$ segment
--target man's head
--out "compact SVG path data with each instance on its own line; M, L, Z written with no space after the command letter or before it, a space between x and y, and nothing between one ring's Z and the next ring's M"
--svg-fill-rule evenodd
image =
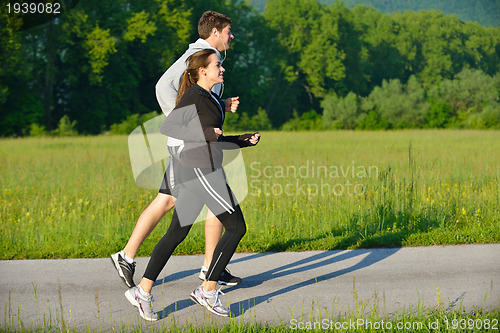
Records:
M231 32L231 25L232 19L223 14L213 11L206 11L199 20L198 27L199 36L203 39L210 43L214 48L221 52L225 50L229 49L230 44L234 36Z

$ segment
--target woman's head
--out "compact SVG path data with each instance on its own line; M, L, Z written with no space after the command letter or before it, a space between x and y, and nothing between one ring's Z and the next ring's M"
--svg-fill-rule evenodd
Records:
M182 76L178 92L176 103L178 103L181 98L190 87L196 83L211 89L213 85L223 82L223 75L224 69L221 65L220 60L214 49L205 49L190 56L187 60L187 67Z

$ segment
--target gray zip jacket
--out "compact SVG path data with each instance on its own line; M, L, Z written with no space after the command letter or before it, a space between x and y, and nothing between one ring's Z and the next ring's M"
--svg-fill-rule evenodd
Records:
M168 69L160 78L156 85L156 96L163 113L168 116L173 109L174 109L181 78L187 66L186 62L188 57L197 52L207 49L214 49L219 57L220 59L220 52L214 48L206 41L200 38L195 43L191 43L183 55L172 65ZM184 141L170 137L169 136L167 144L169 146L180 146ZM212 91L219 96L221 90L222 84L218 84L213 87Z

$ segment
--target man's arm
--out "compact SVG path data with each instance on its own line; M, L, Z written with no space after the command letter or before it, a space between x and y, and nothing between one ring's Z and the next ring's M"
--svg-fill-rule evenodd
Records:
M168 116L170 112L174 109L180 82L182 76L186 68L186 64L185 62L189 54L185 53L173 63L161 77L157 83L155 88L157 100L161 108L163 113Z
M167 70L160 79L157 83L155 88L157 100L160 106L163 113L168 116L175 106L175 102L177 97L179 82L176 77L172 76L170 72ZM177 82L177 84L174 83Z

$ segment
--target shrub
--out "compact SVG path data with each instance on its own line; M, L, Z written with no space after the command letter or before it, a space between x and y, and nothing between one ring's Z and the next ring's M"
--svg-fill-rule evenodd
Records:
M471 113L466 120L467 127L472 128L479 129L500 128L500 106L498 103L494 103L483 108L483 111L478 113Z
M315 130L320 130L323 128L322 121L322 116L313 110L303 113L300 117L295 109L293 112L294 117L287 122L283 124L281 129L285 131L292 131Z
M343 99L333 95L328 96L322 101L321 106L323 109L323 116L322 120L324 129L354 129L357 125L359 113L358 99L357 95L351 92Z
M445 102L438 102L433 104L432 104L425 114L426 127L433 128L443 128L447 126L451 119L453 110L450 104Z
M262 130L268 130L272 129L272 125L267 114L265 110L261 108L259 108L256 115L254 115L251 119L250 125L251 125L249 129L257 131Z
M77 123L76 121L71 122L68 116L64 115L59 121L57 129L54 130L50 133L55 136L75 136L79 134L75 128Z
M272 125L266 112L263 108L259 108L256 114L251 117L245 112L240 114L236 113L226 113L226 118L224 124L224 131L229 131L233 132L240 131L251 131L272 130Z
M367 113L362 114L359 118L359 122L356 128L356 129L369 130L380 130L389 129L389 123L386 119L382 118L380 114L374 110L371 110Z
M47 136L48 134L46 130L45 126L34 123L33 123L29 125L28 132L29 136L36 137Z
M396 129L405 128L417 128L422 127L424 120L424 115L428 108L428 103L425 97L425 92L423 88L413 75L409 80L407 84L403 84L397 79L383 81L382 87L376 87L367 98L364 99L361 107L364 112L368 114L372 110L377 112L382 119L388 122L388 128Z
M143 114L133 114L129 116L124 120L120 123L116 124L111 124L109 132L111 134L122 135L126 135L130 134L133 130L142 124L160 115L155 111L149 113Z

